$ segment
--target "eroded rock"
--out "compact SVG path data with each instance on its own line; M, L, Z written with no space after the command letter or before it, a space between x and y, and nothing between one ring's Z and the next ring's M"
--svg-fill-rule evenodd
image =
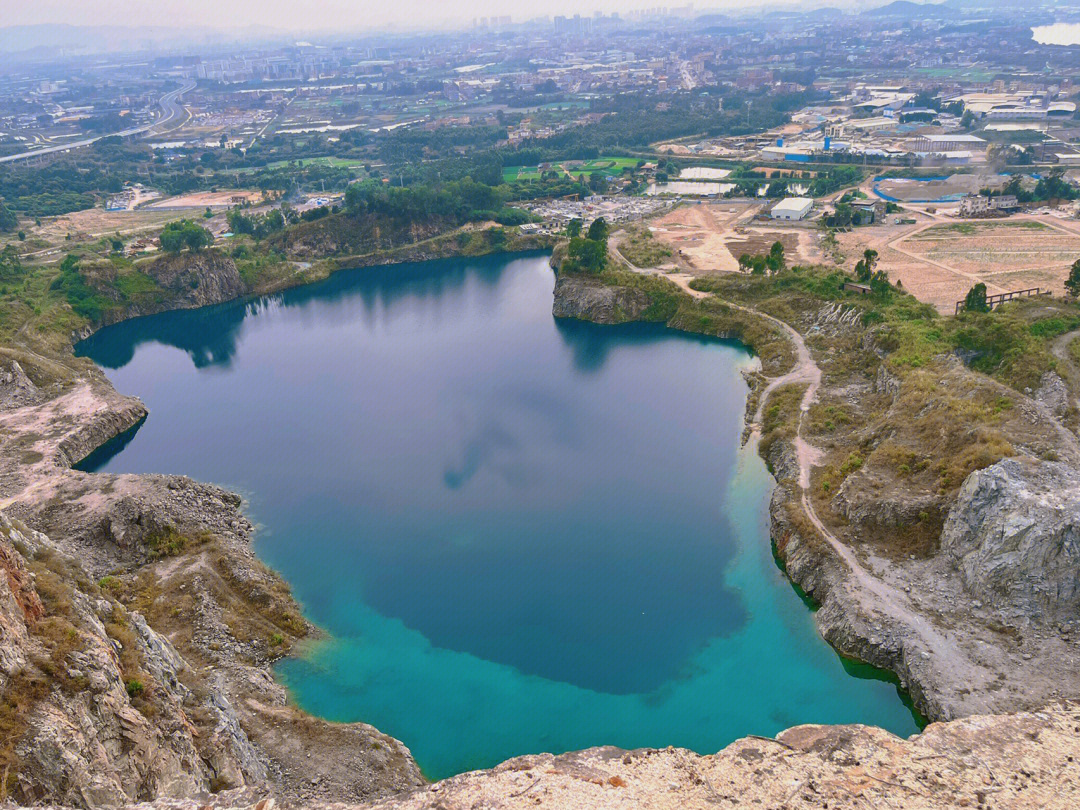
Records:
M967 589L982 599L1006 605L1014 615L1045 621L1076 620L1080 615L1080 471L1064 463L1014 459L1006 459L972 474L965 482L945 522L941 540L942 549L956 561Z

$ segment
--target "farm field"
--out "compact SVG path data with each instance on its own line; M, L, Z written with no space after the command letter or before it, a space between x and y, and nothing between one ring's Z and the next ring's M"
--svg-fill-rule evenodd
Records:
M227 208L245 202L252 204L258 204L264 200L263 192L259 191L228 190L215 192L210 191L194 192L162 200L147 206L145 210L172 210L192 208Z
M131 211L106 211L100 208L94 208L55 217L43 218L40 226L32 224L25 228L27 235L27 258L50 261L70 250L78 244L117 234L125 238L144 232L153 232L179 216L175 211L142 209ZM14 242L16 237L12 234L8 241Z
M1080 224L1044 216L1015 217L1007 220L946 221L919 214L914 224L900 225L890 224L862 227L836 235L843 266L850 268L866 248L879 252L878 267L919 299L931 304L944 313L950 313L973 285L982 281L991 294L1036 287L1060 294L1070 265L1080 256Z
M1080 230L1073 230L1036 220L1023 219L998 222L969 222L931 227L907 239L907 248L915 253L965 272L986 276L1011 288L1006 279L1023 274L1047 286L1060 287L1068 268L1080 255Z
M618 176L624 167L636 167L640 159L621 157L602 157L595 159L582 161L570 160L552 163L550 168L574 177L580 174L588 175L594 172L598 172L607 176ZM540 167L534 166L504 167L503 174L505 182L538 180L540 176Z

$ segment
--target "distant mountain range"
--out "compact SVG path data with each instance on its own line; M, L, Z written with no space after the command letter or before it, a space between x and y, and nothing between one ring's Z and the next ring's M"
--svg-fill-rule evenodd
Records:
M910 0L896 0L886 5L863 12L865 16L883 17L892 16L910 19L937 19L954 18L960 15L960 11L955 5L948 3L921 3Z

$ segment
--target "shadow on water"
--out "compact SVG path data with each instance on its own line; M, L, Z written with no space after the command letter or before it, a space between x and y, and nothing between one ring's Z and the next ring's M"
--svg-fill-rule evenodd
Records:
M227 368L236 352L239 329L247 314L247 308L241 301L222 304L193 310L175 311L129 321L123 330L104 328L75 346L75 355L92 357L98 365L115 370L130 363L139 346L150 343L158 343L178 348L188 353L197 369L218 366Z
M738 341L674 331L662 323L622 323L615 328L574 319L554 318L555 326L565 345L570 348L577 371L594 372L601 369L612 351L629 347L645 345L656 341L674 338L686 343L702 345L728 345L750 354L745 346Z
M904 688L895 674L891 672L857 660L838 654L838 658L847 674L858 679L876 681L891 684L896 688L897 695L903 704L910 712L912 717L920 731L926 727L930 721L920 713L914 704L909 692Z
M117 435L93 451L83 459L71 466L74 470L90 473L96 472L107 466L109 462L126 448L146 421L145 416L133 426Z
M130 363L138 346L149 343L158 343L180 349L188 354L196 368L229 367L237 350L240 331L243 322L270 307L295 308L317 303L333 303L348 297L358 299L367 314L407 300L441 303L451 298L448 293L459 291L468 280L475 280L491 290L496 286L506 265L506 256L492 255L469 260L449 259L420 263L356 268L340 271L321 281L259 298L240 299L202 308L171 311L128 321L123 330L105 328L77 344L75 350L76 356L91 356L101 367L116 370ZM538 253L515 254L515 258L535 258Z

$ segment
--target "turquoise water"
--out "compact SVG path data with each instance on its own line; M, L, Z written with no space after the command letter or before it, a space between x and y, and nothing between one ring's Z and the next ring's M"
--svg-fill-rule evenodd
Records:
M262 299L129 321L103 330L77 348L103 365L119 390L144 397L151 414L139 428L85 462L86 469L182 473L241 491L259 528L256 551L289 581L309 617L329 632L276 669L301 706L328 719L366 721L406 742L430 778L486 766L517 754L611 744L627 747L678 745L709 753L746 733L769 734L802 722L865 722L908 735L917 725L892 684L842 661L817 637L809 610L774 564L768 539L767 503L773 482L752 447L738 447L746 389L739 372L751 359L736 345L642 325L611 327L557 321L550 316L553 278L544 255L439 262L343 272L322 283Z

